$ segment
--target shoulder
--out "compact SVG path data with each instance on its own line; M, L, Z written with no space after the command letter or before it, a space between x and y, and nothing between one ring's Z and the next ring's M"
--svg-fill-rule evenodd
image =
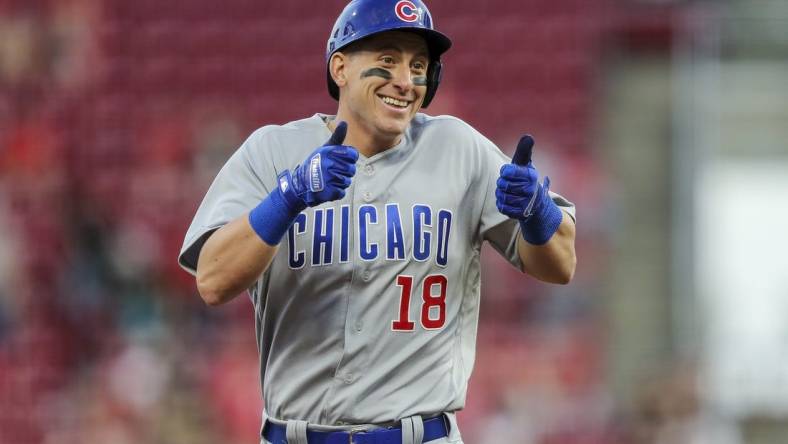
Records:
M481 134L469 124L457 117L449 115L443 115L433 116L422 113L417 113L412 122L412 126L416 129L438 131L453 131L462 134L474 134Z
M260 127L251 134L245 143L251 147L259 149L269 148L283 142L290 143L296 140L307 138L312 138L326 130L319 115L316 115L311 117L294 121L280 125L271 124Z
M496 153L500 153L500 149L489 139L471 125L461 119L454 116L446 115L431 116L423 113L418 113L412 122L412 130L414 139L419 139L424 138L430 140L438 140L452 145L453 149L465 149L472 152L481 154L491 152Z
M319 143L330 135L327 130L319 114L314 116L280 125L266 125L258 128L251 134L235 154L251 165L262 165L269 164L277 166L289 165L296 159L301 159L314 149Z

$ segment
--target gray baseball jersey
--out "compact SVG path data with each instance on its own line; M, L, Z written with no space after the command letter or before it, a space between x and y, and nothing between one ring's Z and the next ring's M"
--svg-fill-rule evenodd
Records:
M278 419L295 419L326 425L387 423L413 415L427 415L462 409L474 360L480 291L480 248L486 240L515 266L520 266L516 243L520 225L497 211L494 192L501 164L511 161L495 145L464 122L453 117L417 114L398 146L368 158L360 156L352 183L343 199L306 209L296 218L268 269L249 291L254 305L266 415ZM199 208L185 238L179 263L194 274L199 250L210 233L258 205L277 184L277 174L298 164L332 135L322 114L280 126L266 126L254 132L222 168ZM554 193L553 200L574 217L574 205Z

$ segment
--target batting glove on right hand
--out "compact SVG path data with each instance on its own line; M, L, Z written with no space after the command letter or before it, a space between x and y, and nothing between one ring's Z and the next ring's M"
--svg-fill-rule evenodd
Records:
M538 182L539 175L531 160L534 141L530 135L524 135L518 144L512 163L503 165L500 170L500 176L497 182L496 195L496 204L500 212L512 218L520 221L521 231L525 240L534 245L543 245L549 240L558 228L562 220L562 212L549 196L550 179L546 176L543 185Z
M299 212L308 207L316 206L325 202L337 200L343 198L356 172L355 164L360 154L354 147L342 144L345 138L347 130L347 122L340 122L329 140L307 157L305 161L294 169L292 173L286 170L278 176L279 186L287 205L295 212Z
M345 196L345 189L349 186L356 171L355 164L359 155L357 149L342 144L346 135L348 125L344 122L340 122L332 135L324 145L318 148L301 164L291 172L287 169L278 175L278 188L274 190L257 206L249 212L248 220L250 225L260 238L269 245L278 245L284 235L300 212L309 206L315 206L325 202L340 199Z

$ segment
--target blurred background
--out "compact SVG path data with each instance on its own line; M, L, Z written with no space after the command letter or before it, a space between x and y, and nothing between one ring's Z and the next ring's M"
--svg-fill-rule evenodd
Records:
M787 1L573 0L433 0L429 3L438 28L453 38L455 47L445 56L445 79L429 113L459 115L511 154L521 132L531 132L537 139L535 163L578 208L578 272L570 286L547 286L520 275L490 250L485 251L477 363L460 423L466 444L788 443L788 155L788 5ZM325 89L324 46L344 0L298 1L0 0L0 443L257 443L261 405L251 303L244 296L225 306L207 309L198 297L192 277L178 268L176 257L192 215L219 167L255 128L337 110Z

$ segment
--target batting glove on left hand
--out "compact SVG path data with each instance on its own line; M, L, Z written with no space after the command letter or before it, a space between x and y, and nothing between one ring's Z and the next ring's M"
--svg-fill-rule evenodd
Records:
M562 212L549 196L550 179L546 176L543 185L538 182L539 174L531 161L531 154L533 149L534 141L530 135L524 135L518 144L512 163L503 165L501 168L496 190L496 205L500 212L520 222L523 237L531 244L540 245L547 243L558 228L563 218Z

